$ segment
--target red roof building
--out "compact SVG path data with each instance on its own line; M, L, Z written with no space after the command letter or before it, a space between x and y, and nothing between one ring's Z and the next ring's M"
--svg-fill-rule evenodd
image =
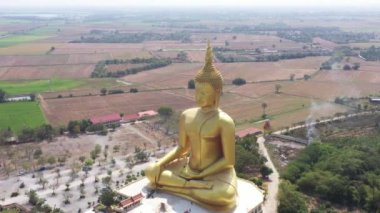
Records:
M242 130L236 133L236 136L240 137L241 138L242 138L248 135L258 135L263 133L262 130L255 128L249 128Z
M109 123L120 122L121 120L120 114L116 113L112 114L100 116L97 116L90 118L91 123L95 125L96 124L102 124Z
M141 202L141 200L145 197L140 193L136 195L128 198L121 201L120 200L119 206L124 209L127 208L129 208Z
M128 115L124 115L123 117L123 121L126 122L130 122L138 120L140 118L138 114L130 114Z

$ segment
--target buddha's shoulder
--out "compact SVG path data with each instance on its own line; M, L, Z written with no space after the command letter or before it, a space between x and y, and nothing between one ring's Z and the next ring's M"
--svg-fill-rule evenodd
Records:
M196 108L190 108L183 111L181 115L184 116L196 113L200 110L198 107L194 107Z
M231 125L231 124L234 125L234 122L232 118L226 113L220 109L219 108L218 113L219 120L222 124Z

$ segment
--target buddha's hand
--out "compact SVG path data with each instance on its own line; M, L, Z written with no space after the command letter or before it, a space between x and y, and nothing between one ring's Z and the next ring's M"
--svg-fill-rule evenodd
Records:
M194 172L188 169L185 169L181 170L181 171L179 175L180 176L188 180L195 179L201 179L203 176L200 175L202 174Z

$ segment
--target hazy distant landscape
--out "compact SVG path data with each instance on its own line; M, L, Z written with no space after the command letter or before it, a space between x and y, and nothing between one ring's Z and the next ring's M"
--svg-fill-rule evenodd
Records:
M270 121L271 128L268 133L286 129L288 135L308 140L307 126L293 132L288 130L299 125L357 113L378 113L379 105L370 101L371 97L380 97L380 12L374 9L358 10L350 8L322 9L305 8L301 9L261 8L252 9L234 8L146 9L140 7L127 9L91 9L85 8L69 10L52 9L47 11L12 9L0 15L0 143L0 176L12 176L21 168L31 170L48 162L37 163L39 157L33 158L34 164L25 164L30 158L13 147L27 144L9 145L9 138L23 138L25 142L32 142L34 151L44 146L43 153L51 157L54 143L63 144L71 140L89 141L81 124L92 117L115 113L129 115L148 110L157 110L161 107L170 107L175 113L169 119L160 117L136 127L123 127L108 136L96 136L104 151L108 140L123 150L123 155L119 151L111 152L102 163L105 167L112 164L106 160L116 159L116 168L123 170L125 162L124 155L135 153L133 140L146 150L152 150L170 147L175 139L177 115L181 110L195 106L194 91L189 82L203 65L206 46L209 40L213 48L215 65L222 73L225 83L220 107L234 119L237 131L252 127L263 129L265 121ZM363 141L369 140L373 156L380 156L378 137L380 121L377 116L372 116L370 124L363 125L369 128L365 135L367 139L353 141L357 146L346 147L346 150L359 149L360 154L344 156L338 149L343 143L341 138L363 136L349 131L330 133L322 125L318 142L325 140L327 145L315 145L305 150L292 165L298 172L281 168L283 177L290 182L283 185L281 198L303 196L309 212L343 212L347 211L380 212L380 175L379 164L362 171L355 170L373 159L362 159L361 147L366 147ZM318 171L330 168L325 161L317 165L317 161L329 158L327 148L340 155L339 159L359 157L361 163L350 162L356 166L353 173L327 173L325 177L350 179L351 191L344 190L344 201L332 199L340 193L329 193L306 181L318 179L318 184L334 187L332 179L324 182ZM142 132L154 126L156 133L149 135L163 144L149 144L134 128ZM37 133L47 126L52 127L52 138L41 138L55 143L38 142ZM69 206L61 204L55 199L54 204L68 212L89 208L91 204ZM81 154L56 153L57 158L64 156L67 162L84 163L77 162ZM74 133L83 139L75 139L65 136L70 131L70 121L81 129ZM305 160L307 154L318 150L323 158L313 162ZM96 143L85 143L82 154L88 158L90 151L95 148ZM13 102L11 98L28 95L33 100ZM0 192L0 199L7 200L12 189ZM130 131L134 138L125 139L121 131ZM364 126L342 126L346 130L359 129ZM272 155L280 155L275 147L270 147ZM338 145L331 145L336 138L340 138ZM5 154L11 149L15 153L11 156ZM291 179L297 174L302 181ZM154 122L162 126L157 128ZM340 187L349 187L341 183Z

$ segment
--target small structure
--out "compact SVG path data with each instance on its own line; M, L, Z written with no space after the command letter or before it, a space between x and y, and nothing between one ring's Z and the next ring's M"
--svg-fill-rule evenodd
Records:
M152 117L157 115L159 114L155 111L153 110L150 110L146 111L138 112L138 116L141 118L142 118Z
M6 101L10 102L25 101L31 101L32 99L30 95L17 95L19 96L15 96L7 98Z
M127 210L141 203L141 200L145 197L140 193L138 194L128 198L121 201L120 200L119 206L124 209Z
M120 114L116 113L112 114L100 116L97 116L90 118L90 120L93 125L100 124L108 124L119 123L121 120Z
M256 136L261 134L263 133L262 130L256 128L250 127L252 128L248 128L240 131L236 133L236 136L242 138L248 135L252 135Z
M380 97L370 97L369 100L370 103L375 104L380 104Z
M305 145L308 145L310 141L302 139L286 135L278 134L273 134L269 136L272 137L280 139L287 141L293 142Z

